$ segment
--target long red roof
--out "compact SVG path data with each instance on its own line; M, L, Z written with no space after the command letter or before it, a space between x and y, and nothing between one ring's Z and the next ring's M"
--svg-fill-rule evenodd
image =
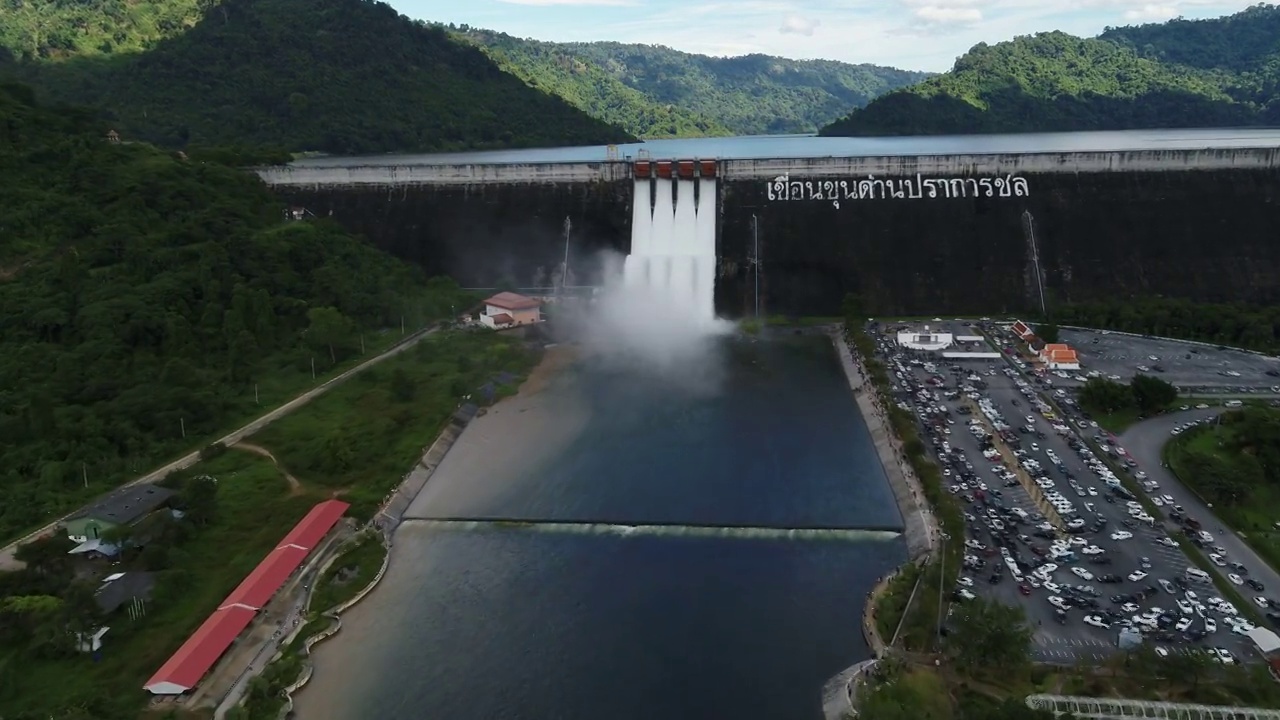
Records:
M178 694L192 689L256 616L256 610L243 607L228 607L214 612L162 666L143 687L155 694Z
M192 689L215 664L257 614L302 564L310 553L337 523L350 505L339 500L328 500L315 506L229 595L216 610L145 684L143 688L155 694L169 695L183 693Z
M301 566L310 550L291 545L276 548L263 560L221 604L220 609L235 606L241 606L256 610L265 606L297 568Z

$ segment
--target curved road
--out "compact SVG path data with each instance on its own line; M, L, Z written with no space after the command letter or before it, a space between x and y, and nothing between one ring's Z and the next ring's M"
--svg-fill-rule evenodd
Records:
M413 346L437 330L433 327L408 335L398 344L313 388L215 441L230 446L260 430L276 420L285 416L353 376L384 360L394 356ZM17 569L21 567L12 554L18 545L27 543L54 531L56 527L80 510L76 510L48 523L42 527L0 548L0 571ZM120 486L125 487L157 481L174 471L187 468L199 461L199 449L160 468Z
M1239 562L1248 568L1249 576L1260 581L1269 593L1280 592L1280 573L1270 566L1234 532L1224 530L1225 526L1199 498L1178 481L1171 471L1163 466L1161 453L1165 443L1172 439L1170 432L1175 426L1190 420L1215 416L1224 409L1212 407L1208 409L1176 412L1136 423L1118 437L1120 444L1152 479L1159 483L1160 487L1156 494L1169 494L1215 538L1215 544L1227 550L1227 560ZM1240 594L1250 597L1260 594L1245 586L1239 586ZM1230 570L1220 567L1224 576Z

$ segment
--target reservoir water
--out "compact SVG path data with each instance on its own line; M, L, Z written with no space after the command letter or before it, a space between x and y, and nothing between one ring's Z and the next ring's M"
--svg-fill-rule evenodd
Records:
M390 571L373 595L345 615L343 631L316 649L314 678L297 699L299 718L402 720L665 718L799 719L820 717L823 681L868 654L859 627L864 598L876 579L905 559L899 514L828 337L781 335L766 340L718 337L683 372L672 372L691 356L672 355L668 365L587 354L553 381L493 407L466 430L411 508L396 535ZM468 522L466 518L503 518L539 522L535 526ZM776 528L824 528L782 540Z

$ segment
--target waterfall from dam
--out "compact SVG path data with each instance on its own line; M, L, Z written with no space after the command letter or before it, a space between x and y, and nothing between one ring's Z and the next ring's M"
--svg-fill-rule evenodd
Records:
M699 325L712 325L715 321L714 305L716 190L714 179L678 180L660 178L655 180L639 179L635 180L631 250L624 263L624 282L627 289L644 291L656 300L661 299Z

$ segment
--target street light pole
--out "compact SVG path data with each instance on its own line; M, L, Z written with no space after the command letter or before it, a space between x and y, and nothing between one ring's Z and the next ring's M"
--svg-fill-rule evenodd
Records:
M943 594L945 587L945 563L947 552L946 541L950 539L948 534L942 532L941 537L942 541L940 549L940 572L939 579L938 608L938 614L936 630L936 641L938 646L941 647L941 630L943 619Z
M759 267L760 261L758 241L758 215L752 214L753 228L753 233L754 295L755 318L758 322L760 316L759 301Z

